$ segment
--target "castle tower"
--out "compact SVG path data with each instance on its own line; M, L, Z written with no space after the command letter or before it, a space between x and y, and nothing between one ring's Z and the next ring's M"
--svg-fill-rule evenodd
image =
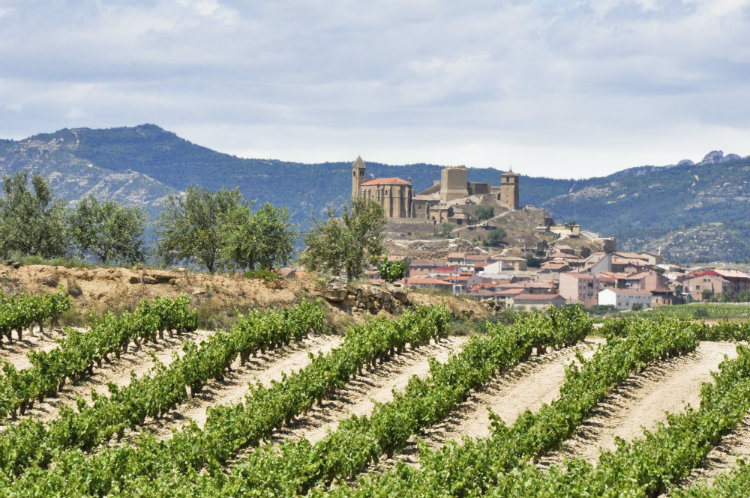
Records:
M499 198L500 204L511 209L516 210L519 208L519 175L511 171L501 174L501 181Z
M469 196L468 191L467 170L465 166L458 166L441 169L441 176L440 199L443 203L456 199Z
M366 165L360 156L358 156L352 165L352 198L355 199L360 196L360 185L366 181Z

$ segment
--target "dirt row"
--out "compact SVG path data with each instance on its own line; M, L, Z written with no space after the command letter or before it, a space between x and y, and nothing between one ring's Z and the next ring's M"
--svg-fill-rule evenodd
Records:
M437 342L411 349L406 349L400 354L395 354L371 371L365 369L363 373L350 381L341 389L335 392L333 397L310 409L307 414L297 418L290 424L277 430L268 444L276 444L289 440L307 438L314 443L324 438L329 430L335 430L340 420L355 415L369 415L372 411L375 401L383 403L393 400L393 390L402 390L412 376L416 375L423 378L429 375L429 359L434 358L442 362L446 361L451 353L458 351L469 338L465 336L452 336ZM254 448L249 448L232 460L231 465L241 462Z
M595 407L592 415L583 422L574 436L563 443L561 449L542 458L538 466L546 468L553 464L563 464L566 458L580 457L596 464L602 450L612 450L616 448L616 437L629 441L641 436L644 429L654 430L659 423L666 423L666 412L681 412L687 403L697 408L700 403L700 387L702 382L712 382L711 371L717 371L726 354L730 359L736 357L736 347L733 343L715 342L702 342L694 353L662 361L647 367L640 373L631 375L625 382L618 386L601 402Z
M47 421L57 417L62 407L67 406L75 407L77 398L83 398L87 403L91 402L92 389L99 394L108 395L108 382L121 387L129 384L133 373L139 377L145 374L155 365L154 358L167 366L172 362L175 355L181 356L183 341L199 342L208 338L214 332L206 330L196 330L171 337L167 335L156 343L152 342L142 344L141 348L136 350L134 345L130 345L127 352L121 354L120 359L110 354L110 360L102 362L102 367L93 367L93 374L85 376L75 382L67 382L55 396L48 397L42 402L35 402L33 408L27 410L24 416L18 418L19 421L26 417L33 417L38 420ZM48 350L54 348L57 344L48 340L37 342L41 347ZM16 368L22 361L16 357ZM25 344L24 349L28 352Z
M29 368L32 365L26 355L32 350L43 351L49 351L59 346L54 340L63 337L62 329L48 329L41 333L38 328L34 327L33 331L29 330L24 330L22 335L23 339L19 341L13 332L13 341L9 343L6 339L0 339L0 360L10 363L18 370Z

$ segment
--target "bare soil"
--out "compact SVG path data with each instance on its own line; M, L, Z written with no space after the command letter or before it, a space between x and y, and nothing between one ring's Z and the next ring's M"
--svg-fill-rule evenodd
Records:
M631 375L625 382L616 388L599 404L573 437L563 443L562 448L541 459L540 466L546 467L552 464L561 464L565 458L582 457L593 463L597 462L602 450L612 450L616 448L615 437L628 441L643 435L643 429L654 430L658 423L666 423L666 412L680 412L688 404L697 407L700 403L700 387L702 383L712 381L711 372L716 370L726 354L730 359L736 357L736 348L734 344L725 342L702 342L695 352L651 365L638 374Z
M364 415L370 414L374 406L373 400L380 402L391 401L393 389L403 389L410 378L415 375L423 377L429 374L429 358L435 358L439 361L445 361L451 353L457 350L469 339L465 336L452 336L442 340L438 344L432 343L413 349L408 349L399 354L394 354L382 364L378 364L372 371L364 370L362 375L350 380L343 389L337 391L331 399L326 400L320 405L315 405L307 414L297 418L288 425L277 430L268 444L275 444L288 440L294 440L306 437L313 443L323 438L329 430L334 430L340 420L353 414ZM254 449L250 448L239 454L233 461L232 464L243 460Z
M157 296L176 297L186 294L191 300L191 305L208 313L221 311L230 313L234 310L278 308L291 305L304 297L317 298L324 294L325 287L315 275L307 274L298 278L281 278L270 282L233 275L219 274L214 275L192 271L116 268L69 268L61 266L39 265L27 265L15 269L9 266L0 266L0 290L7 293L27 292L34 294L46 292L55 292L58 285L62 285L72 296L75 311L82 314L134 309L140 300ZM417 304L432 304L445 303L456 316L472 317L487 316L489 312L475 300L458 298L453 296L437 295L409 292L410 299L414 296ZM334 325L347 325L353 322L361 322L368 314L345 312L334 306L326 306L330 319Z
M249 391L249 384L260 384L269 386L273 380L280 381L283 373L288 375L305 367L310 363L309 353L324 354L340 345L344 337L333 335L309 336L299 343L271 350L248 360L244 366L240 366L239 360L234 361L231 372L221 381L213 379L193 398L174 409L164 417L158 420L149 419L140 430L147 430L155 433L160 440L170 437L173 430L178 430L193 420L200 428L206 424L207 408L220 405L232 405L242 402Z
M464 437L489 437L491 428L490 410L511 426L521 414L528 410L534 411L558 398L560 386L564 383L566 366L572 363L578 363L575 356L576 349L580 350L585 360L591 358L603 340L598 338L581 342L577 347L566 348L536 356L505 373L498 373L485 386L474 392L442 423L426 431L422 437L427 442L434 446L439 446L450 440L459 441Z
M141 376L146 373L155 365L153 357L167 366L173 359L173 355L180 355L183 341L191 341L198 342L208 338L212 332L204 330L198 330L193 332L185 333L172 337L167 336L155 343L151 342L144 345L138 350L131 344L127 352L121 354L119 360L111 354L109 362L104 361L101 368L94 366L92 375L87 375L75 382L67 382L59 392L54 396L46 398L43 402L35 402L33 407L27 410L25 415L18 418L33 417L38 420L47 421L57 417L63 406L75 407L77 398L83 398L87 403L91 403L91 394L92 390L100 394L108 394L108 386L110 382L120 386L124 386L130 383L132 372L137 376Z
M355 379L352 384L359 382L363 389L358 398L346 395L346 389L334 400L335 408L327 410L325 414L318 414L308 423L301 423L299 432L294 430L288 436L294 438L305 438L314 443L324 438L327 432L336 430L340 420L354 415L361 416L371 415L376 403L387 403L393 400L393 391L403 391L412 377L426 378L429 374L429 359L433 358L442 363L446 361L452 353L458 351L468 338L464 336L454 336L443 340L438 344L432 344L408 351L388 361L382 368L378 366L374 374L360 379ZM325 421L321 426L320 421Z
M54 340L62 337L62 329L46 329L44 333L40 333L38 328L34 326L33 331L25 330L22 335L23 339L19 341L15 333L13 333L13 341L9 343L6 339L0 340L0 360L5 361L11 364L18 370L29 368L31 365L27 355L31 350L42 351L49 351L56 348L59 345Z

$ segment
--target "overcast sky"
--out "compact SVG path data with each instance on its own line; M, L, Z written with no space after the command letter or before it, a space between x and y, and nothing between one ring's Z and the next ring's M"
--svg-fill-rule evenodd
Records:
M684 158L697 161L712 149L750 155L750 0L650 1L465 1L395 0L391 1L57 0L0 0L0 137L18 139L67 127L110 127L154 123L200 145L240 156L311 162L364 160L400 164L419 162L501 168L536 176L579 178L603 175L632 166L673 164Z

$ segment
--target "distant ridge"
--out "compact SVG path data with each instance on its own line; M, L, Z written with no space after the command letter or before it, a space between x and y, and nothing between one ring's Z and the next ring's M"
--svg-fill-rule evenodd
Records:
M25 169L40 172L50 179L56 195L73 201L90 193L99 196L146 207L154 217L162 200L169 192L182 191L192 184L200 184L212 189L238 186L247 198L289 207L297 221L306 221L311 213L320 214L328 202L339 206L348 200L351 164L347 162L308 164L262 159L243 159L194 144L152 123L137 126L106 129L75 128L39 134L20 141L0 140L0 171L6 174ZM560 222L575 220L587 229L618 238L618 246L623 249L661 250L666 256L685 262L722 260L732 262L750 260L750 158L712 150L700 163L684 160L675 165L633 167L602 178L568 180L521 176L521 203L546 208ZM396 166L367 162L368 172L378 177L411 177L416 191L426 188L439 178L441 166L425 164ZM501 171L490 168L469 168L469 180L499 183Z

